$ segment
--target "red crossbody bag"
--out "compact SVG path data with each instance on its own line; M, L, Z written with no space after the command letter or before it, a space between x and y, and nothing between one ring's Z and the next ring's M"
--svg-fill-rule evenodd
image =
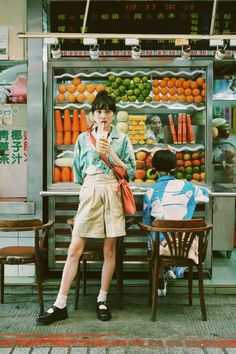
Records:
M123 207L126 214L133 215L136 211L136 206L134 198L133 193L126 179L126 171L121 167L116 166L111 164L109 160L107 158L105 154L101 153L99 153L104 162L112 169L118 181L118 188L117 192L121 191L123 202ZM96 147L96 140L94 136L92 135L91 131L91 127L89 127L88 130L91 140L94 146Z

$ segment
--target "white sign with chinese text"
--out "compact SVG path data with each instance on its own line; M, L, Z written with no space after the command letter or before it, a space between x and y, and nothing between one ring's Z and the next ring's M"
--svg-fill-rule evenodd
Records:
M6 26L0 26L0 60L8 60L8 54L9 56L8 49L8 27Z

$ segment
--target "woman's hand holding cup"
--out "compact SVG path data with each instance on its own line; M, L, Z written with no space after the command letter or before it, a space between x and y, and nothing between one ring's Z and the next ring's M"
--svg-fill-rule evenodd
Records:
M108 132L103 130L97 132L96 147L96 148L99 153L104 153L109 151L110 146L107 138Z

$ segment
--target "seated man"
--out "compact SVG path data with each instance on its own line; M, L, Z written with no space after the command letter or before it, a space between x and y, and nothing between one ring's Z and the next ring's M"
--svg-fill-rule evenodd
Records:
M167 219L171 220L192 219L197 203L207 203L209 200L209 190L204 187L200 187L193 183L185 180L181 180L177 179L172 175L176 168L176 157L174 153L168 149L164 150L159 150L154 153L152 160L152 167L159 173L160 177L146 192L144 197L143 216L143 223L151 225L154 219ZM177 267L174 269L168 269L165 278L183 278L184 268ZM166 280L161 273L159 284L158 295L161 296L166 296ZM151 237L154 237L154 232Z

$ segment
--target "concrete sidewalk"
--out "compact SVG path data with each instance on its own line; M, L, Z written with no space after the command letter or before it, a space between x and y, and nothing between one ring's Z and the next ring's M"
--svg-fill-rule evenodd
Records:
M4 304L0 305L0 354L124 354L179 353L236 353L236 296L218 295L206 295L208 322L201 321L201 315L198 296L195 295L192 308L187 305L187 294L169 294L164 298L159 298L159 304L156 322L150 322L151 309L147 304L147 296L130 294L124 296L124 307L120 309L115 295L111 295L109 300L112 310L113 319L108 322L102 322L96 319L95 308L96 295L81 296L78 311L73 311L73 293L69 298L68 308L70 317L66 320L45 326L38 325L35 320L38 312L37 295L22 295L6 295ZM45 295L45 309L52 303L55 297L54 295Z

